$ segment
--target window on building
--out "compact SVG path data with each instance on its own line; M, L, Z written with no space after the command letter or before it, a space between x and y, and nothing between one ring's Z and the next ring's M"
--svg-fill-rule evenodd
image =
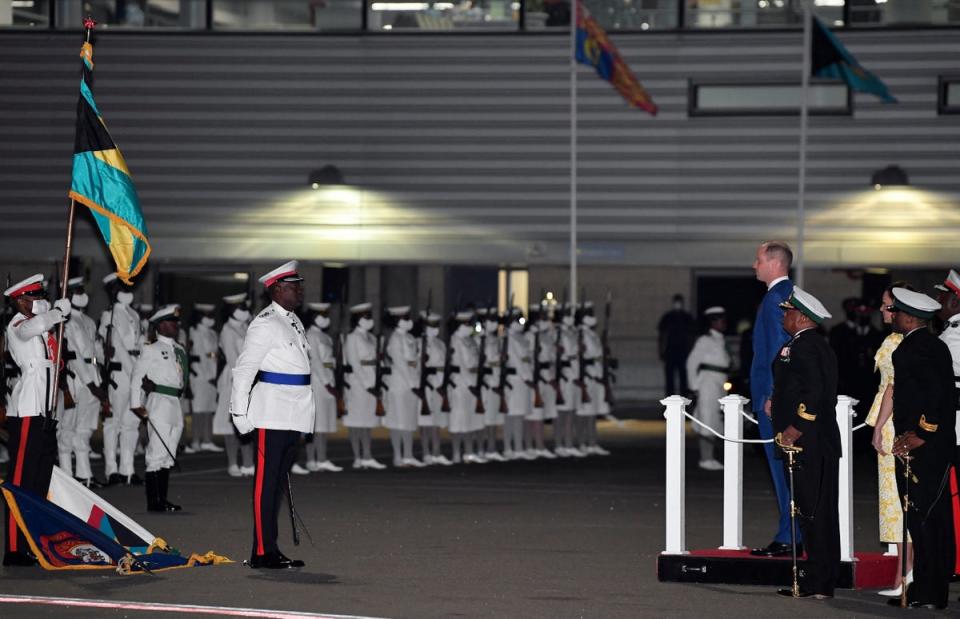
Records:
M685 0L685 27L697 29L732 28L778 28L802 25L802 0ZM817 16L828 25L843 25L844 0L815 0L814 9Z
M52 0L2 0L0 4L0 28L49 28L50 4Z
M362 29L362 0L211 0L213 4L213 28L225 30L298 31L358 31Z
M114 28L135 29L169 28L176 29L202 29L206 27L206 2L201 0L89 0L82 2L75 0L58 0L55 7L57 27L63 29L81 29L82 19L88 15L97 21L99 29L110 29Z
M367 24L370 31L482 31L515 30L519 29L521 5L519 1L511 0L457 1L381 0L368 0Z
M953 0L848 0L850 25L859 27L882 26L945 25L960 24L960 2Z
M794 83L714 83L690 81L688 99L688 112L690 116L727 115L791 115L800 113L801 85ZM810 84L808 113L824 115L848 115L852 113L849 89L845 84L827 83Z
M960 76L940 76L939 83L938 110L940 114L960 114Z

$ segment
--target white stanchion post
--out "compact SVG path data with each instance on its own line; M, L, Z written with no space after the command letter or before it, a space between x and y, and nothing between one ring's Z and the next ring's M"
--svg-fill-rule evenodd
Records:
M838 497L841 561L854 561L853 547L854 543L853 536L854 531L853 512L853 470L852 445L853 419L855 415L853 408L859 401L846 395L840 395L837 400L836 409L836 416L841 438L841 456L839 464Z
M664 416L666 420L666 489L665 514L666 546L663 554L688 554L685 545L685 417L686 407L692 401L676 394L659 401L665 408Z
M733 441L743 439L743 409L750 400L739 395L731 394L720 399L724 414L724 436L731 440L724 441L723 530L723 541L720 549L737 550L745 548L742 543L743 487L743 444Z

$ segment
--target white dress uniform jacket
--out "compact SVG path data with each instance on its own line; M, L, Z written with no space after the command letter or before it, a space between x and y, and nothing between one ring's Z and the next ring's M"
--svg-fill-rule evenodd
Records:
M532 391L527 383L532 380L532 347L525 333L508 329L507 333L508 341L508 367L516 371L508 376L507 404L509 416L517 416L528 417L532 408Z
M54 365L52 358L56 354L55 347L51 353L52 328L64 320L61 312L55 308L45 313L36 315L29 319L21 313L17 313L6 327L6 339L11 357L22 372L14 385L7 414L11 417L30 417L44 415L48 407L56 401L53 397Z
M77 414L76 425L77 429L96 430L99 420L100 402L90 391L87 385L91 383L96 386L100 386L101 380L96 358L96 339L97 327L94 320L81 311L74 309L64 331L66 341L70 350L77 357L67 362L68 375L67 382L68 388L76 403Z
M960 313L951 317L946 323L944 331L939 338L946 343L950 351L953 363L953 370L955 379L956 393L960 395ZM957 438L957 444L960 445L960 416L959 414L956 422ZM958 410L960 410L960 402L958 402Z
M605 401L602 374L603 349L600 337L593 329L584 325L581 329L583 334L584 354L584 360L586 364L586 374L589 378L585 381L591 401L587 403L581 403L578 409L578 416L589 416L604 415L610 412L609 404Z
M417 418L420 407L420 399L412 390L419 387L419 351L418 340L410 333L395 329L390 335L387 345L387 355L390 361L391 373L385 377L388 388L385 402L386 414L382 424L389 429L403 431L415 431L418 426Z
M234 428L230 416L230 404L233 382L233 370L239 357L247 328L247 323L231 317L224 325L219 336L219 345L225 360L225 364L217 382L218 399L216 412L214 417L212 430L215 435L225 436L234 434Z
M120 363L120 368L110 371L111 378L116 386L110 386L109 397L113 420L120 419L123 426L139 426L139 419L129 411L130 381L135 359L138 355L142 337L140 317L130 306L115 302L111 310L104 311L101 317L98 333L105 347L109 329L114 353L113 358L104 362Z
M430 386L426 391L427 401L431 415L418 415L418 425L423 426L435 426L443 428L449 426L449 413L442 412L442 396L439 391L443 381L443 371L446 353L446 344L438 337L431 337L427 336L427 368L434 370L427 376L427 381Z
M376 374L376 338L372 333L355 328L346 338L344 354L345 363L352 369L346 375L347 388L346 395L346 405L347 413L342 420L346 427L369 428L380 426L380 421L376 414L376 398L367 390L375 386Z
M535 334L533 329L540 330L539 352L538 356L540 367L539 387L544 406L538 408L531 405L531 413L527 418L531 420L547 420L557 418L556 391L552 385L554 378L554 370L556 350L556 332L549 323L539 322L527 333L532 353L535 345Z
M215 384L216 378L218 350L218 335L215 330L201 323L190 329L190 348L189 353L192 357L190 371L190 387L192 398L192 409L194 413L211 413L215 411L217 392Z
M316 411L314 432L325 433L333 433L337 431L337 414L336 397L327 389L335 387L335 375L336 361L334 353L334 346L332 337L314 324L307 331L307 337L310 348L312 377L311 383L314 393Z
M452 364L458 370L452 374L453 387L448 395L451 409L449 424L449 431L455 433L464 433L482 429L484 416L476 414L476 399L470 390L476 385L479 351L472 335L461 336L454 332L449 344L453 347Z
M242 349L233 372L233 383L230 413L234 416L245 416L254 428L313 433L315 408L311 385L294 385L276 384L260 381L253 385L260 371L299 375L311 375L308 345L303 325L295 313L287 311L274 302L262 311L252 322L247 330Z
M722 432L722 421L720 400L725 394L724 385L728 376L727 372L716 368L729 368L731 360L726 348L724 334L710 328L708 333L698 338L686 361L686 367L690 388L698 393L695 415L698 420L718 432ZM694 423L694 430L699 434L705 436L713 436L707 431Z
M484 408L484 427L502 426L504 422L504 415L500 413L500 395L493 389L499 386L500 376L500 349L503 339L497 335L497 331L486 334L485 338L477 337L478 348L482 339L486 354L485 367L489 370L484 380L486 386L483 390L482 396Z
M179 442L183 427L183 415L180 401L185 384L186 351L173 339L157 334L157 341L144 347L134 366L131 378L130 408L145 407L149 416L148 433L148 444L145 456L147 472L173 467L173 460L167 452L168 447L172 452ZM141 387L145 377L157 385L157 390L146 395ZM175 390L179 393L160 393L169 389Z

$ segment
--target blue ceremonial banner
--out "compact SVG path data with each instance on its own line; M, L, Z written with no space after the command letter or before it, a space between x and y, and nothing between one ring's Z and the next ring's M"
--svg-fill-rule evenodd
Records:
M817 17L812 17L811 38L811 73L813 77L837 79L844 82L851 88L857 91L873 94L888 103L896 103L897 99L891 95L885 83L872 73L863 68L852 54L847 50L836 36Z

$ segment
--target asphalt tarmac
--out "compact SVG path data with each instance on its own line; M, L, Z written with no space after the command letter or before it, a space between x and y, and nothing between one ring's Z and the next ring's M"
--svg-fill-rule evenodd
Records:
M873 591L841 591L830 601L780 599L770 588L656 582L656 557L663 547L664 447L661 421L651 418L602 425L600 437L613 454L606 457L413 469L312 474L294 477L295 501L312 537L294 547L288 519L282 511L280 545L287 555L306 560L306 568L280 572L252 570L241 565L251 549L251 479L227 477L223 454L182 455L182 472L171 475L171 499L186 509L176 514L147 513L142 487L113 487L100 491L109 501L184 553L214 551L237 561L233 564L123 577L110 572L47 572L39 568L0 568L0 617L172 617L172 609L112 609L3 603L4 594L256 609L395 619L444 617L585 618L798 616L900 616ZM720 545L722 474L698 470L694 438L687 451L687 539L689 548L708 548ZM746 545L766 545L774 529L776 508L765 465L758 453L747 450L744 527ZM875 458L864 452L855 461L856 549L878 552ZM349 445L340 437L330 444L336 462L350 466ZM381 438L374 443L376 457L388 464L389 444ZM910 611L910 616L946 616L960 608L956 601L947 612ZM180 611L180 616L211 616L209 608ZM960 591L954 584L952 600Z

